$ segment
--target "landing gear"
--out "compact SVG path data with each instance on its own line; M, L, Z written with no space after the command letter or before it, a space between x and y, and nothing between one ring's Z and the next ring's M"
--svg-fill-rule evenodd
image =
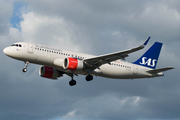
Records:
M23 72L27 72L27 68L23 68L22 72L23 70Z
M69 85L72 86L76 85L77 82L72 78L75 77L73 76L77 74L67 73L65 73L73 79L71 81L69 81ZM89 74L89 75L86 76L86 81L90 81L93 80L93 76Z
M71 81L69 81L69 85L72 86L76 85L76 81L72 78L74 77L74 74L70 73L72 74L69 74L65 73L73 79Z
M86 76L86 81L90 81L93 80L93 76L89 74L89 75Z
M25 68L23 68L22 72L23 70L23 72L27 72L27 67L29 63L27 60L25 63Z
M76 85L76 81L72 79L69 83L70 86L72 86Z

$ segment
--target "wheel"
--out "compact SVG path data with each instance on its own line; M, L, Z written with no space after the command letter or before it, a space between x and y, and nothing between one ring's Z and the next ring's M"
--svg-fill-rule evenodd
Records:
M90 81L93 80L93 76L91 75L87 75L86 77L86 81Z
M70 86L72 86L76 85L76 81L75 80L71 80L69 83Z
M26 72L27 72L27 69L25 68L21 71Z

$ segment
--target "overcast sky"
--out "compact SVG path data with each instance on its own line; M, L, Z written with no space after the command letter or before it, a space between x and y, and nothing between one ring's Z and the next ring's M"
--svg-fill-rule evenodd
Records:
M89 120L93 119L100 120L159 120L166 119L171 120L180 119L180 67L180 11L180 0L93 0L16 0L0 0L0 42L1 54L0 72L1 76L0 81L0 119L3 120ZM15 42L28 41L74 51L96 55L100 55L123 50L138 46L144 42L151 35L151 39L146 48L138 52L129 55L126 60L130 62L134 62L156 41L164 43L157 67L158 68L173 66L176 69L165 72L165 76L157 78L133 80L117 80L98 77L94 77L94 80L90 82L85 82L85 75L73 78L77 81L77 85L73 87L68 86L71 78L65 75L57 81L41 78L38 73L40 66L38 65L29 64L27 73L22 73L22 68L24 67L24 63L20 61L14 60L4 55L3 49Z

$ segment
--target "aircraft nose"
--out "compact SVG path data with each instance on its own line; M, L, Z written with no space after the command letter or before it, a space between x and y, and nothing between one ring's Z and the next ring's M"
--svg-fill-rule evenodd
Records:
M3 53L4 51L4 54L8 55L8 48L4 48Z

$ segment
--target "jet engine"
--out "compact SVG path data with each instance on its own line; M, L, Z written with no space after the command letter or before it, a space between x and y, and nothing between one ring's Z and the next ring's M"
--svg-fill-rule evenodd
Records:
M52 79L57 79L59 77L64 76L62 75L63 73L51 67L46 66L42 66L39 71L39 75L42 77Z
M64 69L75 70L73 71L77 70L81 70L85 68L85 66L82 60L78 60L77 58L73 58L67 57L69 58L65 58L64 61L63 67Z

